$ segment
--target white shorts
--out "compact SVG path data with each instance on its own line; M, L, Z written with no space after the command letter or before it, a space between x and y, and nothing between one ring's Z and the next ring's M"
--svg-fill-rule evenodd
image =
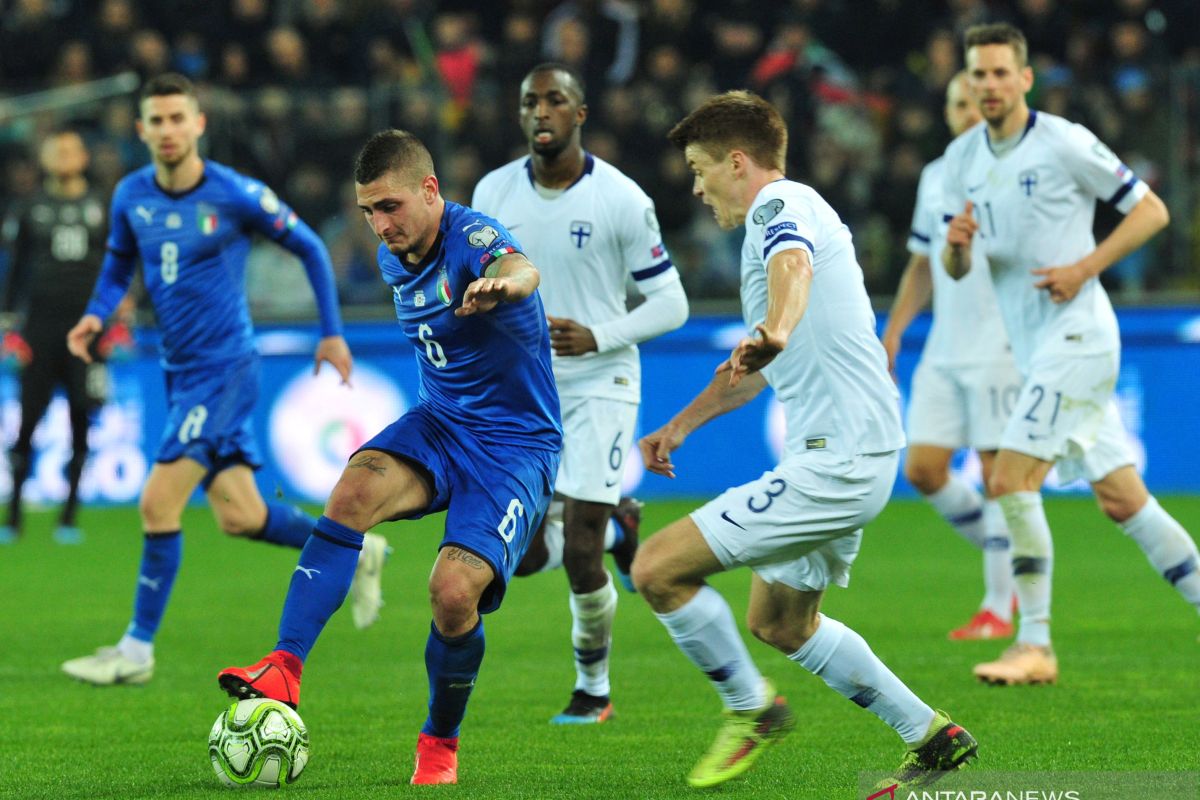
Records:
M1100 480L1117 468L1135 463L1114 399L1114 392L1119 366L1119 353L1101 355L1048 358L1034 364L1001 440L1001 448L1027 454L1047 462L1057 462L1058 478L1064 483L1083 477L1090 483Z
M625 460L634 442L638 410L637 403L603 398L560 397L563 426L563 448L555 488L557 494L579 500L616 505L620 499Z
M910 444L934 446L954 450L967 446L984 452L998 449L1005 426L1015 406L1022 384L1020 374L1012 358L977 365L963 366L942 366L920 361L913 375L907 415L907 431Z
M746 565L768 583L778 582L800 591L821 591L832 585L847 586L850 568L859 550L863 526L873 520L888 502L897 471L899 452L851 457L816 450L788 460L754 481L730 489L690 514L714 554L726 569Z

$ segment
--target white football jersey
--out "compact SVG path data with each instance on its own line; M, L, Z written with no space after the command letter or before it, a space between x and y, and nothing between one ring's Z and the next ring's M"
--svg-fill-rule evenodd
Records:
M746 234L742 249L741 294L744 321L749 329L765 320L767 307L767 265L774 254L792 249L807 250L814 269L807 310L791 334L786 349L762 372L784 408L787 428L783 464L791 457L819 447L850 455L891 452L904 446L896 386L888 373L886 355L876 333L875 319L849 232L836 213L811 187L782 178L761 188L745 218Z
M929 257L933 294L933 321L922 352L922 361L938 366L971 366L1009 358L1009 346L988 269L973 269L957 282L945 270L942 259L949 223L944 214L945 205L942 201L944 156L927 164L921 174L908 245L909 252ZM981 251L978 256L982 265L984 256Z
M521 158L486 174L476 186L471 207L498 219L520 243L523 250L542 275L539 289L548 316L566 317L590 328L626 316L627 277L644 291L680 280L662 241L652 200L631 179L603 160L586 153L584 171L579 180L555 198L542 197L535 188L530 157ZM553 368L560 396L604 397L640 403L640 361L636 344L603 352L594 352L581 356L553 357Z
M1119 349L1119 334L1112 306L1097 278L1089 279L1072 300L1056 305L1045 289L1035 289L1034 268L1071 265L1095 249L1093 222L1096 199L1108 201L1126 214L1147 194L1148 187L1086 128L1047 113L1032 111L1021 140L1000 158L992 152L986 124L982 122L952 142L945 155L945 214L959 214L970 199L979 227L975 237L981 242L1017 364L1024 374L1035 357L1109 352Z

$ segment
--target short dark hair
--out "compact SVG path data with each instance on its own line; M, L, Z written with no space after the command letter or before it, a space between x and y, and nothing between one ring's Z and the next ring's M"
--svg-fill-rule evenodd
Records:
M387 172L396 171L404 172L406 178L415 183L435 173L431 153L416 135L403 130L389 129L374 134L361 149L355 160L354 169L354 181L361 185L375 181Z
M164 73L153 78L144 84L140 93L139 102L151 97L166 96L181 94L196 100L197 96L194 84L185 76L179 73Z
M1025 67L1028 63L1028 48L1027 41L1023 33L1016 27L1008 23L1002 22L971 26L966 30L964 53L977 46L998 44L1012 46L1018 67Z
M578 100L581 104L585 102L586 94L584 79L576 69L564 63L558 62L543 62L531 68L522 80L522 84L536 74L548 72L560 72L566 75L573 84L578 96Z
M758 166L784 171L788 136L785 123L777 110L764 99L749 91L737 90L717 95L706 101L671 129L667 138L681 150L694 143L715 160L719 160L735 149L744 150Z

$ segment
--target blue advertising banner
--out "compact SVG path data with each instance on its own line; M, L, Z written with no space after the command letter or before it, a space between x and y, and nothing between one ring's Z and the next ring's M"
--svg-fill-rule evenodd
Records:
M258 476L264 493L315 502L323 502L351 452L416 402L417 390L413 351L391 323L358 323L347 326L347 337L356 359L352 388L342 387L328 365L313 378L311 355L317 339L311 327L263 326L257 337L263 360L263 381L254 424L267 462ZM1200 392L1200 307L1126 309L1119 312L1124 353L1116 397L1146 483L1156 492L1200 492L1200 472L1193 461L1200 439L1200 416L1192 407ZM110 401L97 416L90 435L92 453L80 491L84 502L125 503L135 501L164 430L165 402L163 378L155 353L155 331L140 332L137 357L110 366ZM676 496L706 497L753 478L776 463L783 440L782 412L776 400L766 392L747 406L712 422L692 435L677 454L675 481L645 474L636 451L627 453L624 489L645 498ZM744 331L740 319L730 316L695 317L680 330L642 346L643 401L639 432L656 429L708 383L713 371ZM31 503L55 503L66 497L65 465L71 453L65 400L57 397L35 435L36 460L25 493ZM930 321L922 316L906 335L897 365L903 403ZM0 429L8 446L14 440L20 416L16 375L0 375ZM955 463L969 477L978 479L978 460L965 453ZM1083 485L1062 486L1052 474L1048 491L1082 491ZM0 496L11 492L9 470L0 470ZM912 495L912 488L901 477L895 494Z

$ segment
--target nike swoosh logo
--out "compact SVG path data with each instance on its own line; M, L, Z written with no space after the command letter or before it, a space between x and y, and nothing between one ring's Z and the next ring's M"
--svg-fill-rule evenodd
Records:
M252 681L256 680L267 671L269 665L261 667L257 670L251 671L247 671L247 675L250 679Z
M521 223L510 225L506 224L502 225L509 231L514 230L521 226Z
M315 574L320 574L320 570L313 568L304 568L300 566L297 566L294 571L297 571L302 573L311 580Z
M986 180L985 182L973 187L967 187L966 191L969 193L974 193L980 190L986 186Z
M742 530L746 530L744 527L732 519L729 515L728 510L721 513L721 518L738 528Z
M1029 441L1035 441L1044 440L1050 437L1047 435L1036 435L1031 433L1027 434Z
M611 481L605 481L605 486L609 488L613 487L619 483L619 478Z

